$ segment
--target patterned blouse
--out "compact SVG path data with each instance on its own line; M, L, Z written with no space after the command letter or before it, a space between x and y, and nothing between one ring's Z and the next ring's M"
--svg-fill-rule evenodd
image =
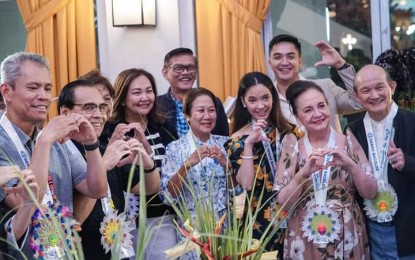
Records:
M170 194L167 187L170 180L177 172L183 164L185 160L189 158L192 153L192 147L200 147L204 145L220 147L225 156L225 150L222 145L230 138L222 136L211 135L208 141L205 143L194 137L195 146L191 145L188 139L190 132L178 140L171 143L167 146L165 155L162 166L161 189L163 192L164 202L168 204L174 203L178 203L179 207L184 202L192 217L196 217L196 207L199 207L198 203L205 201L207 206L211 206L211 201L213 201L213 208L216 219L220 218L227 209L228 205L227 186L227 177L223 168L216 159L208 158L203 159L200 163L191 168L188 173L183 188L182 195L175 197Z

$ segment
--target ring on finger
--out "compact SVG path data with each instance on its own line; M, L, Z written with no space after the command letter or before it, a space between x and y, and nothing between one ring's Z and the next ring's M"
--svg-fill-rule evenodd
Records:
M391 162L392 165L397 163L397 160L396 159L392 159Z

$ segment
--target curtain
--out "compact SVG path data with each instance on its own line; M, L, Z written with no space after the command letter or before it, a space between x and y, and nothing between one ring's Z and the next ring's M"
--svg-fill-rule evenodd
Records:
M266 72L264 49L261 35L263 22L264 22L272 0L195 0L196 17L197 51L199 63L199 85L209 89L223 101L227 97L236 95L240 78L247 72L256 71Z
M42 54L49 60L53 87L52 92L53 97L58 96L61 88L67 83L86 73L97 66L94 20L94 0L16 0L27 32L26 51ZM57 114L56 101L53 103L49 110L49 119Z

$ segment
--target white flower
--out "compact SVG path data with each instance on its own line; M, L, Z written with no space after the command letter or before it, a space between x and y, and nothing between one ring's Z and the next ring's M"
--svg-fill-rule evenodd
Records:
M295 240L291 242L290 258L294 260L304 260L304 255L305 248L304 241L298 236L296 236Z
M346 228L345 228L343 244L344 242L344 252L347 256L351 252L354 246L354 240L351 232Z
M343 259L343 241L339 242L341 243L338 243L334 253L334 258L337 259Z

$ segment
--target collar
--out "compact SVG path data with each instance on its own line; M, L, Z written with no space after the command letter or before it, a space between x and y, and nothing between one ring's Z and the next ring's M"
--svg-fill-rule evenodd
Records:
M278 87L277 80L275 80L274 83L276 90L280 100L282 100L287 101L285 97L280 93ZM307 79L300 74L299 75L299 80L305 80Z
M36 125L33 133L32 136L29 137L27 134L16 125L12 122L10 121L18 136L23 144L26 144L30 139L32 143L36 139L40 132L40 131Z
M170 86L168 92L173 101L176 103L182 104L182 102L175 98L171 90L171 88Z
M398 106L393 100L388 114L385 118L378 122L374 120L371 118L369 113L367 112L368 115L372 124L378 126L378 125L382 125L389 119L393 119L396 115L398 111Z

